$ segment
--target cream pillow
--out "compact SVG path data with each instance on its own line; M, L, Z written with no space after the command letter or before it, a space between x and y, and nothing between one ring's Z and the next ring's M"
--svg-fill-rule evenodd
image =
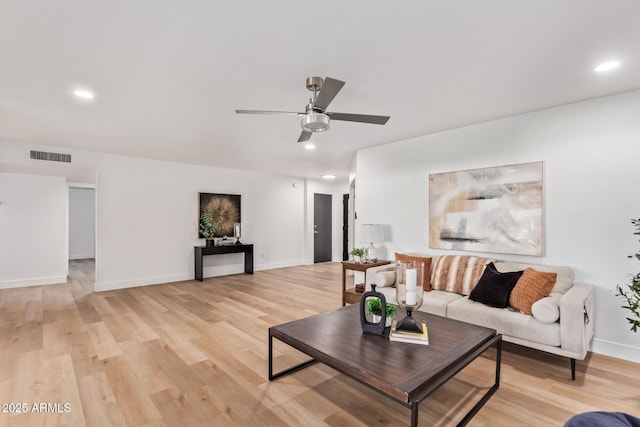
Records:
M374 278L374 282L379 288L386 287L391 287L395 285L396 275L396 271L380 271L375 274Z
M551 293L549 296L541 299L532 304L532 314L534 318L543 323L554 323L560 318L559 302L562 295L561 293Z

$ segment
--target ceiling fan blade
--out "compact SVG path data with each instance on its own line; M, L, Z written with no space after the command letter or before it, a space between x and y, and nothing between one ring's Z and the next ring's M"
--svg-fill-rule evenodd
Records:
M236 109L235 112L239 114L268 114L289 115L303 116L306 114L304 113L292 112L282 111L278 111L256 110L248 110Z
M314 105L314 109L318 109L324 112L328 106L332 101L341 89L344 86L345 82L327 77L326 76L323 83Z
M298 142L305 142L310 140L312 133L306 131L302 131L298 140Z
M357 122L365 123L382 125L386 124L390 117L391 116L384 116L370 115L360 114L340 113L326 112L330 119L335 120Z

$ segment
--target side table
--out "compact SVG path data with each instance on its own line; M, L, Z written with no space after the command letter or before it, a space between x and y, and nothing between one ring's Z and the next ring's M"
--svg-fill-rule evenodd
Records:
M346 286L346 270L350 270L362 272L366 274L366 270L370 268L390 264L392 261L380 260L376 262L362 262L358 263L354 261L342 261L342 307L347 303L352 304L359 303L362 293L356 292L355 287L347 289Z

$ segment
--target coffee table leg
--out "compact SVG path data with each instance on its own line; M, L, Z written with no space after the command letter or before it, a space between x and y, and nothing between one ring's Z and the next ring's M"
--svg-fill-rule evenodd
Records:
M417 427L418 425L418 417L419 413L418 402L412 402L411 405L411 427Z
M457 425L457 427L461 427L465 426L499 388L500 380L501 357L502 347L502 339L500 335L495 338L496 352L496 361L495 382L493 386L489 389L481 399L465 416Z
M270 328L269 332L268 357L268 375L269 381L271 381L282 376L292 373L311 365L317 362L316 359L311 359L291 367L283 370L273 374L273 336Z
M500 378L501 360L502 344L502 340L501 340L497 342L496 347L497 352L496 355L496 363L495 382L495 387L498 388L500 383Z

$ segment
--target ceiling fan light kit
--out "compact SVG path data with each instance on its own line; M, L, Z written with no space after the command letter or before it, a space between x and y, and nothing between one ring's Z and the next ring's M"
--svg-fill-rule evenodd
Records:
M345 84L345 82L328 77L324 79L320 77L313 76L306 79L306 88L313 93L309 103L305 106L305 113L278 111L254 110L244 110L236 109L236 113L243 114L266 114L295 115L302 116L301 124L302 130L298 142L304 142L308 141L313 133L327 131L330 127L330 121L334 120L356 122L383 125L389 120L389 116L382 116L359 114L327 112L326 110L328 106Z
M329 129L330 125L330 118L326 114L313 112L308 114L304 116L301 122L302 129L307 132L323 132Z

